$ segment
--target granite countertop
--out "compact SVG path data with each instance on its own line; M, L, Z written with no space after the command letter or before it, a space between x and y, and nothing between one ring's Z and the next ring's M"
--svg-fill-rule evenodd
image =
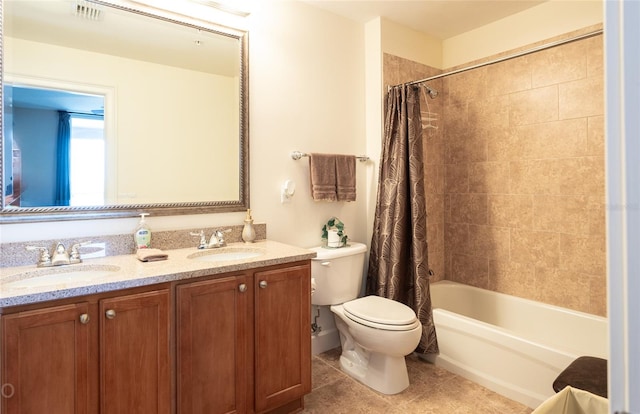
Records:
M196 247L163 251L169 255L166 261L140 262L135 254L88 259L79 264L41 268L37 268L36 265L4 268L0 269L0 308L118 290L229 272L237 271L310 259L317 255L313 251L268 240L261 240L250 244L240 243L230 243L225 247L217 249L199 250ZM264 252L256 257L224 261L202 261L189 258L190 255L199 254L232 252L237 250ZM68 279L38 286L37 278L55 273L76 272L92 271L95 277L90 280L82 280L82 275L75 279L70 275ZM27 279L34 280L35 284L23 283Z

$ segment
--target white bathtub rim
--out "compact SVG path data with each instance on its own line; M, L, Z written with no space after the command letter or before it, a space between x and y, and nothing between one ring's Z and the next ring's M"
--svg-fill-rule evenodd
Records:
M551 346L543 344L531 339L513 334L510 330L497 326L453 312L440 308L433 309L434 317L434 323L436 326L436 336L439 329L455 330L449 326L443 327L438 325L436 321L440 316L454 320L465 325L466 331L456 330L462 332L468 335L472 335L477 338L485 338L485 332L488 331L494 335L498 335L507 341L498 344L499 346L513 350L524 355L531 356L531 349L540 348L560 354L573 359L583 355L579 352L568 347L560 347L556 345ZM588 355L607 359L607 355ZM508 342L509 346L505 346Z
M560 349L555 346L551 347L513 334L509 330L481 321L443 309L434 310L434 321L436 325L436 335L438 330L445 330L456 331L486 342L490 342L496 346L510 351L528 359L536 360L543 365L563 369L566 364L566 360L570 361L582 355L574 351L567 349ZM435 319L439 319L439 313L448 318L454 319L465 325L465 330L453 328L449 326L439 326ZM551 352L558 355L558 359L550 361L548 358L543 359L539 354L539 349ZM486 330L504 340L502 342L498 342L486 336Z
M600 323L608 324L607 318L579 311L515 296L509 295L504 293L491 291L477 287L453 281L445 280L434 282L432 285L436 284L447 287L457 287L474 291L478 291L484 294L488 293L511 301L516 300L532 306L545 308L552 311L587 319ZM536 344L541 344L538 339L527 336L527 332L519 332L518 335L513 335L510 330L481 320L470 317L442 308L434 307L433 312L437 310L456 318L460 318L468 323L472 322L480 324L484 327L491 330L497 330L502 334L518 338L522 337ZM569 346L565 346L554 343L550 348L556 350L578 356L586 355L585 353ZM588 356L592 356L607 359L609 354L608 342L603 345L604 348L599 351L590 352ZM438 328L436 325L436 336Z
M478 287L458 282L447 280L436 281L430 284L433 285L442 285L457 286L477 291L488 292L495 295L509 299L515 299L537 306L541 306L563 313L571 314L593 320L599 321L608 322L607 318L589 313L563 307L529 299L504 293Z

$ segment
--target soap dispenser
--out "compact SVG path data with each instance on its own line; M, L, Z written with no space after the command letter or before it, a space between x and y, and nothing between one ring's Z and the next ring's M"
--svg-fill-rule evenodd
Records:
M255 241L256 235L255 230L253 226L253 220L251 215L251 211L249 208L247 211L246 217L244 221L244 227L242 233L242 238L245 243L251 243Z
M141 219L137 226L134 233L134 240L136 249L143 249L151 247L151 230L147 225L145 221L145 217L149 213L140 213Z

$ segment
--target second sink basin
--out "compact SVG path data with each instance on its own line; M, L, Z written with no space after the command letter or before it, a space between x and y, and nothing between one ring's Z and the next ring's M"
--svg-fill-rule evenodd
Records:
M120 270L120 267L109 265L87 265L77 264L77 265L43 268L10 276L0 284L0 288L13 289L22 289L53 286L65 286L69 284L80 283L84 283L104 278Z
M254 258L261 256L265 253L264 250L256 248L228 247L221 248L198 251L186 257L193 260L210 262L229 261L239 261Z

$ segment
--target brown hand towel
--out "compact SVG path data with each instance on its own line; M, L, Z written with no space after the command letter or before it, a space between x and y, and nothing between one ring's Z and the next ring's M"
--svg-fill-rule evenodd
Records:
M352 155L336 155L336 171L337 193L337 201L356 201L356 184L355 165L356 157Z
M139 261L146 262L159 261L168 259L168 254L159 249L151 248L146 248L142 249L138 249L136 253Z
M312 198L317 201L321 200L330 201L334 201L337 199L336 190L336 156L329 154L315 154L311 153L309 157L310 171L310 181Z

